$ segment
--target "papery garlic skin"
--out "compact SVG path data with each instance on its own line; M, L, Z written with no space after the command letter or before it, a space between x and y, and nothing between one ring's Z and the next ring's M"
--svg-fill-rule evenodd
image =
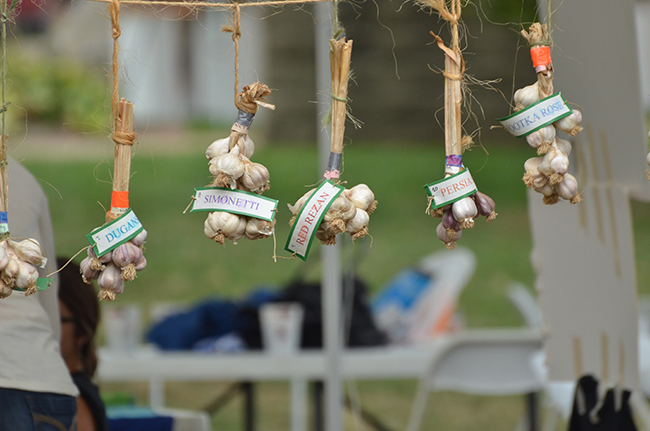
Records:
M534 84L524 87L516 91L514 95L514 100L516 105L515 110L516 111L520 110L537 102L540 100L538 82L537 80Z
M495 211L496 205L493 199L487 195L478 191L477 191L473 196L479 215L485 216L487 221L490 221L495 219L497 215Z
M4 270L8 264L10 256L8 254L5 247L0 247L0 271ZM6 241L2 241L2 244L6 244Z
M549 149L556 137L556 129L552 125L548 125L526 136L526 140L530 146L537 149L537 153L541 155L546 153Z
M141 229L143 230L140 232L134 237L129 240L131 243L139 247L144 245L145 242L148 235L148 233L145 229Z
M134 279L136 275L135 263L139 261L143 256L143 252L141 248L130 242L122 244L113 250L113 262L121 271L121 278L125 281L130 281Z
M20 270L19 259L14 255L12 256L9 252L10 256L9 261L7 265L0 275L3 281L8 287L12 288L15 286L15 282Z
M371 189L365 184L359 184L343 192L348 199L358 208L362 209L370 214L375 211L376 205L375 196Z
M44 268L47 262L47 258L44 257L42 248L41 247L37 240L28 238L21 241L14 241L10 239L7 240L8 246L12 248L19 260Z
M557 148L559 150L567 156L569 156L570 155L572 150L572 146L570 142L561 138L557 137L555 141L555 145Z
M87 284L91 284L92 280L96 280L100 274L99 270L92 269L91 265L92 257L88 256L82 260L80 264L80 271L82 278L83 282Z
M271 221L272 222L268 221L252 217L246 222L245 236L250 240L254 240L258 239L265 238L273 234L275 224L275 220Z
M350 234L352 239L354 240L362 238L368 234L368 226L370 219L368 213L360 208L356 208L354 217L346 222L346 231Z
M454 217L460 224L462 229L466 229L474 227L474 219L478 214L478 210L474 201L471 197L466 197L457 201L452 204L452 209Z
M36 285L38 278L38 272L36 268L33 264L26 262L22 261L18 261L19 269L18 273L15 279L15 288L25 289L25 296L29 296L36 293L37 289Z
M219 157L210 160L210 171L215 177L214 184L218 187L228 187L232 189L236 189L236 180L240 178L244 173L245 167L243 160L239 156L239 147L235 146L230 152Z
M577 203L581 201L581 199L578 193L578 184L576 179L573 175L566 173L562 182L556 186L556 190L558 195L562 198L569 201L573 204Z
M234 242L234 243L244 235L246 226L246 218L238 215L222 211L216 211L209 214L204 225L204 232L208 238L212 239L224 246L225 242L224 239L227 238Z
M461 238L462 234L462 230L455 232L453 236L448 233L447 229L443 225L441 221L436 228L436 233L438 237L445 245L447 249L452 250L456 247L456 241Z
M230 139L229 137L226 138L218 139L213 142L206 150L205 154L207 159L210 160L228 153L230 149L229 147Z
M308 199L309 199L316 189L312 189L304 194L301 198L298 199L294 205L288 204L287 205L292 214L295 216L298 214Z
M329 223L331 232L335 234L343 232L346 230L346 223L354 217L357 209L351 201L347 199L344 194L340 194L334 201L323 218L323 221Z
M5 284L3 280L0 277L0 299L3 299L11 295L13 291L13 289Z
M244 173L239 180L246 190L258 194L262 194L270 188L269 181L270 176L267 168L261 164L253 162L247 162L245 165Z
M582 121L582 112L576 109L573 109L573 112L569 115L553 123L556 128L571 135L571 136L575 136L584 129L580 125Z
M248 134L244 135L246 136L242 135L239 139L237 145L241 154L249 159L253 156L255 148L255 144Z
M101 273L97 280L98 286L100 287L99 298L101 300L107 300L112 301L115 299L115 295L123 292L124 288L124 281L121 276L121 271L118 267L111 263L109 263Z

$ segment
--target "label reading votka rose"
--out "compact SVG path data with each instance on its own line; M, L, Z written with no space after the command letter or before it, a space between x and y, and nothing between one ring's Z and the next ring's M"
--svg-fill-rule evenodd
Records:
M562 96L560 92L539 101L507 117L497 120L513 135L517 137L523 137L559 120L571 114L573 111Z
M439 181L425 185L425 189L428 195L433 197L432 210L457 201L473 194L478 190L468 169L464 169L463 171Z
M142 231L143 227L133 211L131 209L113 221L98 228L86 235L86 237L98 257L102 256L109 251L128 241Z
M224 211L236 214L257 218L268 221L273 221L278 205L278 201L270 198L239 190L234 190L222 188L209 187L196 189L192 206L191 212L202 211Z
M315 234L324 216L335 199L343 192L344 187L335 185L329 181L324 181L304 204L295 221L291 229L285 248L288 251L294 253L303 260L306 260Z

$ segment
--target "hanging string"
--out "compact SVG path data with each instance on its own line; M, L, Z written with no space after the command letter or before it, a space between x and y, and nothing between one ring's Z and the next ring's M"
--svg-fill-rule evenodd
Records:
M232 33L232 39L234 44L235 52L235 72L234 93L236 99L239 92L239 40L241 37L241 14L240 7L239 3L234 3L234 5L231 5L233 12L233 23L230 25L226 25L222 26L222 32Z
M113 79L112 98L111 103L113 127L115 130L115 122L117 119L117 107L119 96L119 61L118 63L119 46L118 39L121 35L121 31L119 23L120 5L119 0L112 0L109 6L109 10L112 26L112 37L114 41L113 46L112 69Z
M1 4L2 9L1 22L1 34L0 34L2 49L1 69L0 73L1 85L1 93L2 105L0 108L0 138L1 142L0 167L1 187L2 199L0 211L5 212L8 207L8 184L7 161L6 114L8 104L6 97L6 57L7 53L6 44L6 24L14 10L18 2L17 0L12 0L10 4L5 0Z
M169 6L189 8L209 8L230 9L234 7L232 3L218 3L198 1L178 1L156 0L120 0L120 4L139 5L162 6ZM268 0L270 1L265 1L242 3L238 6L244 7L251 6L281 6L302 4L309 3L313 3L328 2L333 0ZM110 3L115 0L88 0L99 2Z

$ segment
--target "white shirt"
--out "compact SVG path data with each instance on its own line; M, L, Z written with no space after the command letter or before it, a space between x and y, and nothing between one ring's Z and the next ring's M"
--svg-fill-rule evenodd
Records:
M27 297L21 292L15 291L8 297L0 300L0 387L39 392L46 392L76 396L78 391L61 356L59 344L60 334L60 320L58 308L58 276L46 290ZM9 181L8 220L11 239L32 238L38 240L48 260L47 268L39 270L39 276L43 277L56 269L56 257L54 253L54 241L47 200L41 188L33 176L22 166L9 158L8 173Z

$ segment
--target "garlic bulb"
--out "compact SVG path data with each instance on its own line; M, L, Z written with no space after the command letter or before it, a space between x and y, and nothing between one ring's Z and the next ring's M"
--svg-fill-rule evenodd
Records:
M250 159L254 155L255 146L253 141L248 134L240 136L237 145L241 154Z
M436 233L438 237L445 245L447 249L452 250L456 247L456 241L461 238L462 234L462 230L457 231L452 237L442 223L437 224Z
M97 257L93 248L91 247L87 249L87 254L91 259L91 269L100 271L103 270L105 264L112 262L112 251L107 252L100 257Z
M571 114L553 123L556 128L571 135L571 136L575 136L584 129L579 125L582 121L582 114L580 110L574 109Z
M105 266L105 268L98 277L97 282L100 288L99 297L102 300L107 300L112 301L115 299L115 295L123 292L124 286L124 281L121 276L121 269L111 263Z
M332 233L331 227L328 222L323 221L315 233L315 237L320 240L322 245L336 245L336 233Z
M461 230L460 224L453 215L453 211L450 209L445 211L441 222L442 226L446 229L447 235L450 238L456 238L456 234Z
M557 137L555 140L555 146L563 153L567 156L571 155L572 148L571 143L568 141Z
M540 100L539 91L538 80L534 84L524 87L516 91L514 95L514 100L516 105L515 110L516 111L520 110L539 101Z
M6 267L9 261L10 256L8 254L5 247L0 246L0 271L4 270ZM2 241L0 244L6 244L6 241Z
M7 286L1 278L0 281L0 299L3 299L9 296L10 296L13 291L12 287Z
M302 208L307 200L308 200L316 189L312 189L307 192L300 198L296 202L293 206L291 204L287 204L288 208L295 217L299 213Z
M228 187L232 189L236 189L236 180L240 178L243 175L245 168L243 160L239 156L239 147L235 146L230 152L219 157L215 158L210 161L210 171L215 177L213 184L218 187Z
M548 125L526 136L526 140L530 146L537 149L537 153L541 155L546 153L555 139L556 135L556 129L552 125Z
M346 223L354 217L357 209L351 201L343 194L340 194L334 201L329 208L323 219L323 221L330 224L330 231L335 234L343 232L346 230Z
M34 265L24 261L18 261L19 269L18 273L15 280L15 288L25 289L25 296L29 296L33 294L37 291L36 283L38 279L38 271Z
M353 240L357 239L362 238L368 234L368 226L370 218L367 212L360 208L356 208L355 215L353 218L346 222L346 230L351 236Z
M359 184L343 192L346 196L356 207L361 209L365 211L370 215L376 208L377 202L375 199L374 193L372 191L366 184Z
M230 149L229 146L230 138L229 137L216 140L208 147L205 154L207 159L211 160L212 159L223 155L228 153Z
M144 253L139 260L134 264L134 267L135 271L139 271L143 270L146 266L147 265L147 261L144 255Z
M452 211L455 219L460 222L461 228L464 229L472 228L474 225L474 218L478 215L478 211L476 205L474 201L471 197L466 197L457 201L452 204Z
M266 167L258 163L248 161L244 163L244 172L240 179L241 184L243 185L245 189L253 193L262 194L270 188L269 181L269 173Z
M478 191L477 191L473 196L479 215L485 216L487 221L490 221L495 219L497 215L495 211L495 203L493 199L487 195Z
M2 272L0 276L6 285L11 288L15 287L15 282L20 270L19 259L15 256L10 256L9 262L6 267Z
M244 235L246 226L246 219L235 214L221 211L217 211L209 214L204 225L204 232L208 238L212 239L222 245L225 244L225 238L231 239L234 243Z
M273 234L275 223L275 219L272 222L252 217L246 222L245 235L249 240L257 240L255 239L265 238Z
M144 245L145 242L148 234L146 230L143 229L143 230L134 237L129 240L131 243L139 247Z
M96 280L100 274L100 270L92 269L92 257L88 256L82 260L80 264L80 271L82 278L83 282L90 285L92 280Z
M114 265L121 269L121 276L124 281L130 281L134 279L136 275L135 263L140 261L143 256L142 249L130 242L122 244L113 250L113 261Z
M548 183L544 186L539 188L534 188L535 191L544 195L543 203L547 205L551 205L557 203L559 198L554 186Z
M29 238L21 241L14 241L10 239L7 240L8 246L12 248L18 258L22 261L44 268L47 262L47 258L44 257L42 248L41 247L37 240Z
M576 178L573 175L566 173L562 182L556 186L556 190L558 195L562 198L568 200L573 204L580 202L582 200L578 194L578 186Z

